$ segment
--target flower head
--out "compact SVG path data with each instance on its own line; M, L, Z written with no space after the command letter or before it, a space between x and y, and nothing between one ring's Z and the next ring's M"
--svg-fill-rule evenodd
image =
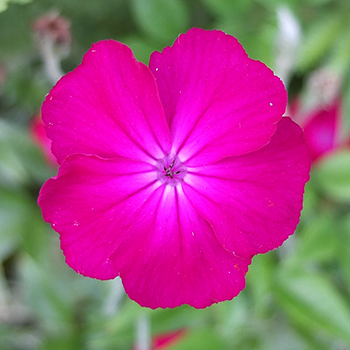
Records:
M308 118L303 126L305 138L307 143L312 161L314 162L323 158L327 154L337 149L340 145L340 133L341 109L341 104L339 99L336 99L328 106L317 108L309 114Z
M304 131L305 138L313 165L317 164L327 156L337 151L342 147L347 146L345 142L341 138L341 131L343 124L341 111L342 107L341 99L338 97L326 105L319 104L307 112L300 112L301 109L297 98L293 103L290 111L292 118L299 122Z
M41 110L48 135L52 140L52 150L60 165L58 175L45 183L40 193L39 201L44 217L60 235L62 248L69 266L83 275L104 280L121 276L127 294L141 305L151 307L174 307L185 303L200 308L235 297L244 287L246 272L253 256L276 248L294 232L300 216L304 186L308 178L310 163L301 129L288 118L282 118L288 98L282 82L262 63L250 59L235 38L217 30L209 31L195 28L179 36L173 46L151 55L149 68L136 60L128 47L112 40L95 43L85 56L81 65L61 79L46 98Z
M48 37L57 45L65 46L69 46L72 40L70 30L70 22L65 18L61 16L56 12L51 12L44 15L39 18L33 23L32 28L36 36L42 40L43 37Z
M304 131L304 135L313 165L315 165L322 161L327 156L332 154L340 149L347 146L346 135L344 135L344 124L342 112L342 99L340 91L341 85L341 76L333 70L328 68L321 68L311 73L307 80L305 90L302 97L297 95L290 104L289 108L289 112L293 120L299 124Z

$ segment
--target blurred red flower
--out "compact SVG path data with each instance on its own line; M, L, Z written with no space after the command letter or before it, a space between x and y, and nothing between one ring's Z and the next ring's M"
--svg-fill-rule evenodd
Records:
M312 162L315 164L326 156L342 147L344 147L346 143L350 144L350 139L346 142L342 140L341 135L343 123L342 118L342 102L340 97L336 97L330 103L317 106L308 111L304 112L301 111L301 105L299 99L295 99L290 106L290 113L293 119L299 123L304 130L304 135L309 151Z
M44 125L40 113L37 113L32 119L30 125L30 134L32 138L35 143L41 150L42 151L45 158L50 165L55 167L59 165L58 164L55 157L51 151L51 145L52 141L47 137Z
M158 350L165 349L183 339L186 334L187 334L187 330L185 329L181 329L179 330L160 334L155 336L152 341L153 348L154 350Z

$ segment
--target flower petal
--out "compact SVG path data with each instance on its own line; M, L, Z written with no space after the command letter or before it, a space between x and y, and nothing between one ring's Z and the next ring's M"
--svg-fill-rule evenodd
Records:
M307 149L300 127L288 118L283 118L278 124L277 130L269 144L259 150L246 155L227 158L213 165L188 169L183 188L186 196L200 214L211 224L218 239L225 248L230 250L241 257L250 257L259 253L264 253L281 245L294 231L298 222L302 205L304 185L309 179L310 161Z
M42 113L48 136L53 140L52 149L60 164L66 156L74 153L93 154L106 158L117 157L126 157L132 159L144 160L158 158L165 153L169 153L171 142L170 135L154 79L148 67L136 61L131 51L127 46L112 40L95 43L84 57L82 64L62 78L51 91L43 104Z
M108 279L116 277L118 273L110 260L110 256L127 233L133 222L135 216L147 199L160 184L157 180L154 166L143 162L121 159L107 160L94 156L74 155L65 159L61 166L57 177L49 180L45 183L40 193L39 202L45 221L50 222L53 229L61 234L61 247L66 257L67 264L79 273L93 278Z
M160 95L173 138L173 152L178 154L181 160L193 166L212 163L228 156L235 156L256 150L268 143L276 128L276 124L281 118L286 108L287 96L283 83L262 63L249 58L242 47L235 38L220 31L206 31L202 29L194 28L179 37L172 47L165 48L161 53L157 52L153 53L150 60L150 68L156 79Z
M245 283L244 277L251 259L240 259L232 253L222 248L214 235L211 227L194 209L184 195L180 187L163 186L157 189L142 210L139 216L130 230L111 257L115 264L115 268L119 271L126 291L130 298L136 301L141 305L153 308L162 307L175 307L185 303L198 308L203 308L217 302L230 299L237 295L244 287Z
M309 150L312 161L316 161L330 151L336 149L337 143L337 139L340 123L341 125L341 102L337 99L329 106L315 110L309 117L304 127L304 134Z

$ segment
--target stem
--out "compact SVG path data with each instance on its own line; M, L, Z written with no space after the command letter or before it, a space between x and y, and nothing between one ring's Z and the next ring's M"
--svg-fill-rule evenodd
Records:
M142 313L138 318L136 326L136 349L139 350L151 350L151 338L150 323L149 316Z
M123 286L120 278L118 277L111 281L110 282L110 291L103 306L103 310L105 315L109 316L115 314L119 311L120 303L122 299L125 294Z
M61 60L59 55L55 54L54 49L54 43L52 39L48 36L44 36L41 40L40 46L41 50L42 58L44 62L45 71L48 78L50 82L54 85L64 74L61 68L60 62Z

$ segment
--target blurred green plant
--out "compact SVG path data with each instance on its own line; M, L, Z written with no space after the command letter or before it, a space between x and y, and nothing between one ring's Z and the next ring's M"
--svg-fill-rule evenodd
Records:
M33 0L0 0L0 12L1 12L5 11L8 7L10 2L23 4L31 2Z

